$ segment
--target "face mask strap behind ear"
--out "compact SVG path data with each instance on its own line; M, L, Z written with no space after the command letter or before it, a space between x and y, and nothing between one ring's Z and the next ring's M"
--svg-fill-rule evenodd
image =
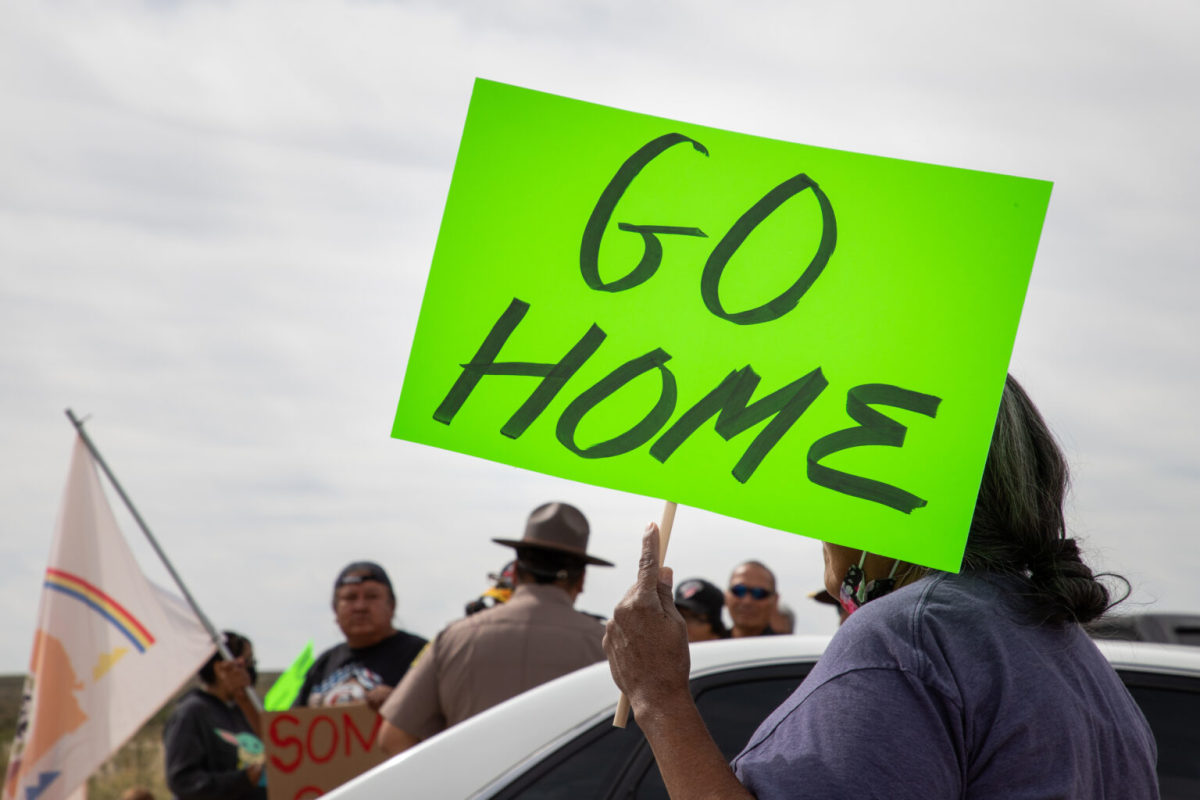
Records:
M864 549L857 565L850 566L839 588L838 601L847 614L851 614L866 603L890 592L895 588L895 575L900 564L898 559L894 561L889 575L885 578L865 582L864 568L866 553Z

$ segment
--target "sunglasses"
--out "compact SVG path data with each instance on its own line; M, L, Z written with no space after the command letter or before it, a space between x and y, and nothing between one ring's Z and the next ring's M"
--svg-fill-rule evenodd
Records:
M738 584L730 587L730 591L736 598L743 598L749 595L755 600L765 600L773 594L773 591L760 587L749 587L743 584Z

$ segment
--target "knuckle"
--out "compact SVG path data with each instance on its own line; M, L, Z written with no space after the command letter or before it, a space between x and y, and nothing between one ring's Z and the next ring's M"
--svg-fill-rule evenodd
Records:
M607 624L606 629L610 632L619 625L627 621L632 612L628 599L622 601L614 608L613 617Z

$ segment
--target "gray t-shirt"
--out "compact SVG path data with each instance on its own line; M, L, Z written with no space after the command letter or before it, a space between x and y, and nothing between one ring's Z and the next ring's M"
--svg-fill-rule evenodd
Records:
M738 778L761 800L840 797L904 799L971 798L1095 800L1157 798L1156 746L1145 718L1109 664L1078 625L1039 626L1019 599L1023 582L1013 577L968 575L933 575L866 605L849 618L799 689L763 722L733 765Z

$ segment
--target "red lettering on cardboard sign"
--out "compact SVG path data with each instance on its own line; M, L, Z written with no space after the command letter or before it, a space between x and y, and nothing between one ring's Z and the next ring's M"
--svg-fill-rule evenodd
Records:
M304 751L300 739L294 736L280 738L279 725L284 722L289 722L294 725L299 725L299 720L296 716L289 714L281 714L272 721L269 731L269 736L272 744L282 748L296 747L295 759L289 762L282 761L275 754L271 754L271 762L277 768L286 773L290 773L296 770L301 763Z
M343 721L345 745L345 755L350 757L352 750L352 738L357 740L364 752L369 752L373 747L377 739L378 733L381 726L382 718L376 714L374 718L373 725L368 736L364 739L361 731L357 726L350 714L343 712Z
M330 760L336 752L339 740L338 728L334 720L327 717L317 717L312 722L306 735L306 744L309 757L314 763L324 763ZM326 723L329 727L332 735L327 752L323 755L318 755L314 749L313 737L320 723Z

